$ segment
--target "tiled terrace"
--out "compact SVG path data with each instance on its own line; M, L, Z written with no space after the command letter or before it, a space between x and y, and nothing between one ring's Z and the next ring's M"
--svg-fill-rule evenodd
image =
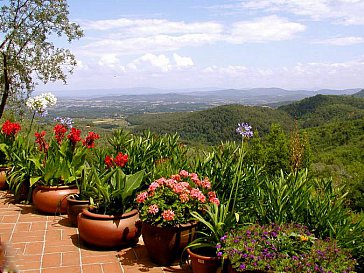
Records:
M178 265L167 267L161 267L157 266L150 261L141 238L137 246L116 251L91 249L85 246L79 238L77 228L70 227L66 215L61 215L51 216L43 215L34 210L31 205L15 204L11 195L4 191L0 191L0 234L2 243L6 245L6 255L12 266L20 272L29 273L54 273L58 272L77 273L89 273L124 272L128 273L143 272L159 273L166 272L173 272L180 273L191 272L187 268L183 269Z

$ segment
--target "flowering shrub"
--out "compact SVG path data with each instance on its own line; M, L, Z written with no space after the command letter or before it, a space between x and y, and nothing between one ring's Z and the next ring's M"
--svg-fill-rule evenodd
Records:
M48 92L49 93L43 93L37 96L28 98L26 102L26 106L33 111L38 114L43 116L47 114L47 108L55 105L57 101L57 99L53 94Z
M136 198L136 201L139 205L141 220L150 223L154 225L169 226L188 223L191 218L190 212L197 211L201 208L203 204L210 203L220 204L219 200L216 196L215 192L211 191L211 182L206 178L201 181L196 173L189 173L183 169L179 174L172 175L171 178L167 179L163 177L151 183L146 191L139 193Z
M120 153L114 159L108 155L106 156L105 161L106 168L98 168L92 165L90 169L84 169L87 177L84 179L85 183L80 189L83 198L90 199L92 209L97 213L110 215L113 214L121 214L129 211L135 208L135 191L139 188L144 177L144 169L135 173L126 175L122 169L128 161L128 155Z
M260 270L274 272L354 272L354 268L356 263L345 250L338 248L335 241L331 240L321 240L314 237L305 226L294 224L277 225L273 224L268 226L250 225L225 235L221 239L221 244L217 245L218 256L222 256L228 259L234 269L238 272L242 272L246 270Z
M8 120L7 119L3 125L2 124L1 132L4 136L8 138L13 139L16 135L21 129L21 128L20 124L15 122L13 123Z
M119 152L116 156L115 158L111 157L110 155L106 155L105 159L104 161L107 168L120 167L124 167L128 161L128 154L124 154L121 152Z
M21 129L21 127L19 123L13 122L6 120L2 126L1 128L0 141L0 164L6 164L12 158L13 154L13 144L15 140L16 136Z
M62 124L58 124L53 127L54 137L47 141L45 131L35 133L37 148L39 152L31 161L35 162L38 169L38 175L33 176L31 179L31 185L39 181L47 185L52 185L73 183L80 178L86 158L87 150L93 148L95 145L95 140L99 139L99 135L93 132L89 132L87 136L82 140L81 135L81 131L73 127L69 130L67 126Z

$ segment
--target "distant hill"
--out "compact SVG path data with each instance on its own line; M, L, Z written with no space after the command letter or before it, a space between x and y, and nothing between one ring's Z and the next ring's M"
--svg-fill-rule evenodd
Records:
M362 90L352 95L352 96L357 97L364 98L364 89L362 89Z
M291 116L299 120L303 127L313 127L323 125L330 121L337 120L343 120L356 119L364 116L364 99L358 97L350 96L319 95L316 95L288 105L281 106L277 109L287 112Z
M225 105L201 111L186 113L149 114L130 116L127 119L130 124L134 126L134 130L141 131L148 129L161 134L168 133L172 134L177 133L186 141L201 142L207 144L217 144L222 141L233 140L239 140L240 138L235 132L238 123L247 122L256 130L263 134L268 133L272 123L280 123L286 131L290 130L293 125L293 119L284 111L272 109L267 107L232 105Z

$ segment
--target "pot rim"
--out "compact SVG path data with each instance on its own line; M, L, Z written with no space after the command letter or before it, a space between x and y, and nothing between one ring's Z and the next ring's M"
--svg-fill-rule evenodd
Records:
M199 259L210 260L220 260L220 257L215 256L213 257L209 256L205 256L198 254L194 252L191 252L193 251L189 248L186 249L189 255L193 254L192 255Z
M72 189L77 188L77 185L75 184L71 184L69 185L61 185L55 186L41 185L37 185L35 189L46 190L55 190L68 189Z
M127 218L134 216L138 214L138 210L136 209L134 209L129 212L119 215L107 215L94 213L88 210L90 209L86 208L84 209L83 209L81 213L86 217L89 218L104 220L111 220Z
M189 229L189 228L197 226L198 222L199 221L194 221L182 224L179 224L171 226L166 226L156 225L148 222L142 221L143 226L144 225L147 225L153 227L163 228L168 229Z

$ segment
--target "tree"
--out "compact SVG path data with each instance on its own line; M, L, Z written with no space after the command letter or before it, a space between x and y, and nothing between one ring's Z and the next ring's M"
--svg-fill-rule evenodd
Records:
M266 138L265 162L266 168L269 173L272 174L278 173L281 169L285 172L290 172L289 151L288 142L286 136L284 132L279 124L272 124L269 133Z
M67 49L56 47L53 41L58 37L67 36L68 43L83 36L83 33L79 25L70 22L68 18L68 6L66 0L9 0L1 7L0 16L0 87L1 94L0 111L0 119L4 111L6 105L9 98L15 99L25 93L29 94L33 91L37 79L45 83L52 81L61 80L66 84L66 74L72 72L76 62L74 55Z

